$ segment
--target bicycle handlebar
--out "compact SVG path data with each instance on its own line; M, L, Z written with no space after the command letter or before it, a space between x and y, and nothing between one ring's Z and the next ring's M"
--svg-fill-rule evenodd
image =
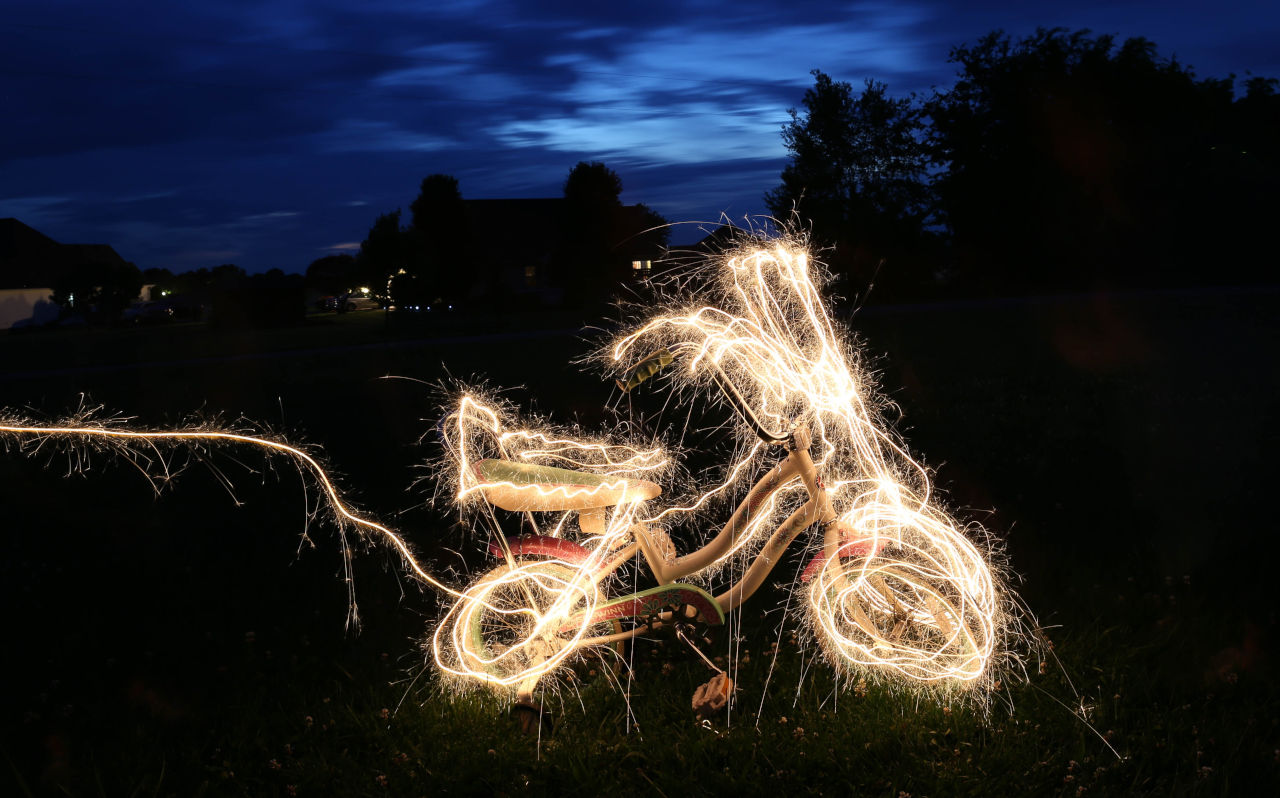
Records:
M778 434L767 429L736 388L720 366L715 361L708 359L707 362L712 369L713 379L740 418L764 441L771 444L783 444L791 439L790 433ZM625 393L647 380L660 370L674 361L675 355L682 349L689 348L691 343L655 351L641 360L627 372L625 378L616 381L618 388Z

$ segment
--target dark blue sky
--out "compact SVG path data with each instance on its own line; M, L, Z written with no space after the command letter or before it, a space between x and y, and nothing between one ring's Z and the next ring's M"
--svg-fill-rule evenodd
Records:
M764 211L762 194L776 185L785 157L778 131L818 69L856 85L871 76L901 94L950 84L955 69L945 62L949 48L999 27L1017 36L1045 25L1154 39L1161 55L1192 65L1201 77L1253 74L1280 76L1280 3L1092 0L1052 4L1004 0L977 2L832 2L733 0L627 3L518 0L211 0L199 3L44 0L4 3L0 26L0 217L15 216L64 243L108 243L140 266L182 270L232 261L250 270L302 271L315 257L356 248L378 213L409 205L423 175L453 173L467 198L558 196L566 172L580 159L603 160L624 178L624 202L645 202L673 221L708 221ZM676 231L677 243L697 236Z

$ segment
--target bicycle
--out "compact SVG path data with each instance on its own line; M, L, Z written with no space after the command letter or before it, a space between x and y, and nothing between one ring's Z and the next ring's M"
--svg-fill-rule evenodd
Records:
M701 624L716 628L761 587L784 553L808 528L822 531L798 580L807 588L806 619L831 664L847 675L898 676L907 684L953 689L981 688L994 683L994 663L1009 632L1012 600L981 550L933 500L928 475L878 420L871 395L827 313L806 253L783 243L745 247L723 260L718 291L699 302L658 313L613 343L605 359L620 370L619 388L627 394L680 360L684 368L666 371L675 386L719 399L730 406L742 447L718 484L693 490L685 502L649 513L670 460L662 449L616 439L592 440L528 428L469 394L442 423L443 438L455 459L454 498L491 518L496 534L488 549L504 561L461 589L424 569L404 536L351 510L314 454L279 439L205 424L183 429L134 429L86 410L63 422L42 424L0 411L0 438L33 453L52 440L81 460L89 449L109 451L161 482L170 478L169 453L182 449L201 459L204 446L252 446L289 459L314 478L340 532L350 529L382 541L400 556L410 576L455 600L431 635L430 646L439 669L465 683L509 690L524 728L539 727L534 691L579 653L620 649L630 639L661 628ZM738 488L745 492L712 540L681 556L661 522L702 511ZM694 696L699 712L715 711L728 701L734 687L722 673ZM735 560L745 563L741 577L715 594L692 582ZM538 531L508 540L492 511L495 507L520 516ZM634 559L646 566L656 586L627 590L617 574ZM554 524L544 535L534 516L550 516ZM763 466L775 448L786 450L780 461Z
M441 424L446 445L457 459L457 498L477 499L497 531L488 551L503 561L477 579L445 616L431 639L436 661L446 673L515 692L513 705L527 731L537 727L537 686L578 654L611 647L664 627L694 624L717 627L760 588L785 552L807 529L819 528L821 540L798 578L807 588L809 621L829 660L844 671L896 674L915 683L964 688L988 681L1001 625L999 587L984 554L930 498L927 475L917 465L915 488L898 467L906 453L865 413L831 412L820 389L808 389L807 403L770 395L777 373L758 380L742 367L742 351L775 334L773 358L808 358L793 331L776 338L790 316L769 289L745 304L766 316L744 319L742 308L703 307L695 312L716 322L690 338L693 316L669 317L660 326L682 328L680 337L628 366L617 385L625 394L680 359L687 362L686 379L700 379L723 399L760 448L784 450L786 454L752 484L713 539L682 556L657 521L686 508L647 511L663 488L643 476L659 468L660 450L527 430L469 394ZM750 256L756 285L781 282L800 294L799 305L813 309L816 293L804 257L780 248L763 258L775 272L792 271L790 277L761 273L760 252ZM765 540L736 581L715 594L687 580L704 576L760 537ZM616 595L619 570L636 559L648 570L657 585ZM723 706L733 688L722 672L694 698L700 713ZM508 539L491 509L517 514L536 531ZM652 320L614 349L628 352L656 329ZM823 342L835 336L826 314L807 316ZM535 515L555 519L549 534L539 530ZM838 443L854 444L852 458L832 451ZM478 438L497 456L477 457ZM802 497L781 503L782 494L803 492ZM734 478L711 491L726 493ZM565 536L576 526L582 542ZM741 473L748 456L729 470ZM841 383L833 394L850 397ZM837 465L845 471L831 485ZM821 441L818 459L810 452Z

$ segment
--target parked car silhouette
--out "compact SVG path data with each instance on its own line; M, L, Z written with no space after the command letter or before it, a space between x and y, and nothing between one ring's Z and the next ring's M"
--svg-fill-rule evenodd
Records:
M378 310L381 306L377 301L364 294L353 292L334 297L332 309L340 313L361 310Z
M175 310L171 303L166 301L148 301L132 305L124 310L121 315L121 320L126 323L139 324L159 323L173 320L175 316Z

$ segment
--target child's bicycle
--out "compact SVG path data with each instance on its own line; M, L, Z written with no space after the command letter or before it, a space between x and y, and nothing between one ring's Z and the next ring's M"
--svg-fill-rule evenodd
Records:
M0 410L0 441L34 453L48 442L64 445L75 462L101 449L167 481L171 451L199 458L208 446L251 446L288 458L314 478L341 530L353 529L391 546L414 578L455 600L430 638L437 667L466 684L484 684L512 691L522 726L538 728L534 692L579 654L620 652L629 639L667 626L696 648L686 627L715 627L759 589L789 547L811 528L820 532L804 543L812 555L798 576L805 622L832 666L848 675L888 677L941 690L989 686L994 680L992 664L1010 624L1002 609L1010 603L982 551L932 499L928 475L884 428L864 378L826 312L816 281L821 276L801 249L756 243L722 260L714 289L693 295L687 282L673 302L612 344L606 359L622 373L618 385L625 393L672 365L665 373L675 387L728 404L738 422L728 436L739 444L716 484L692 487L666 509L653 508L671 460L661 447L639 445L616 437L594 440L526 427L497 404L465 394L440 427L454 460L452 497L489 521L494 533L488 550L502 562L464 588L448 584L423 568L402 536L348 508L321 463L310 453L276 438L207 425L178 429L136 429L79 416L57 424L37 424ZM742 497L717 534L700 547L681 556L666 530L673 519L706 517L735 493ZM694 696L701 714L723 707L734 689L722 671ZM494 508L513 514L533 532L508 538ZM656 584L641 590L624 577L633 560L646 567ZM712 577L740 568L726 587L709 593Z
M968 687L988 681L1000 624L996 584L983 554L929 498L927 477L876 423L817 297L804 255L779 247L728 260L730 286L720 304L651 320L614 347L613 357L621 361L645 339L667 344L626 368L617 384L625 393L670 364L723 400L755 442L728 470L729 478L680 507L657 510L652 506L663 490L646 473L661 469L662 451L528 430L483 401L467 395L441 424L444 440L458 461L457 494L490 519L496 531L488 550L502 562L475 581L439 624L431 642L437 664L451 675L514 690L515 711L526 731L536 728L541 713L533 697L537 686L580 653L619 650L628 639L668 626L693 646L685 626L716 626L760 588L790 545L812 528L811 557L799 576L812 633L836 667L941 687ZM711 494L727 492L754 462L761 470L774 461L748 490L716 535L698 549L679 555L661 522L707 503ZM734 688L722 671L693 697L699 714L721 708ZM732 583L714 593L688 579L708 577L730 559L743 567ZM617 572L638 559L657 584L638 591ZM507 538L494 507L515 515L534 532Z

